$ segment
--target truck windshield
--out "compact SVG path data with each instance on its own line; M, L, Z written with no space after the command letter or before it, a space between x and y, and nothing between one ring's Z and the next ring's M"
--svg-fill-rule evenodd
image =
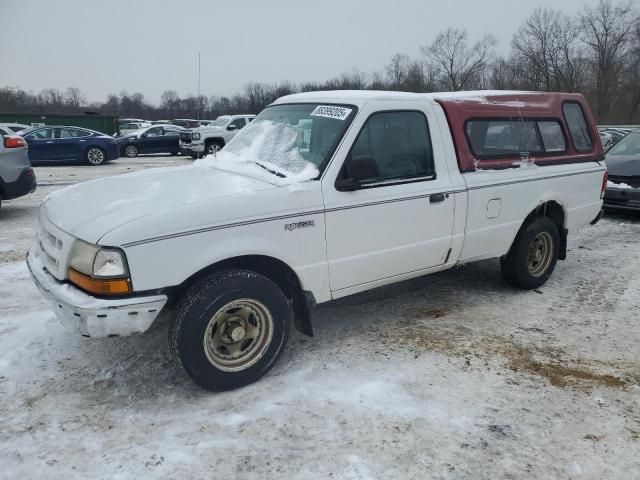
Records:
M246 127L213 159L205 156L204 163L211 162L211 166L253 176L257 174L269 181L274 181L274 177L282 179L276 183L293 183L317 178L326 165L330 155L336 147L356 113L356 106L318 104L284 104L267 107Z
M232 116L220 116L215 120L211 122L210 122L208 126L214 126L219 127L224 126L230 121L231 117Z

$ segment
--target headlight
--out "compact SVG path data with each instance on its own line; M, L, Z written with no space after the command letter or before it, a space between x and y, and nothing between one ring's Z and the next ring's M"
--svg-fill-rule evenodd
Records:
M80 240L76 240L72 248L69 266L75 270L86 275L92 275L94 262L98 248L97 246L84 242Z
M131 292L132 288L125 256L121 250L112 248L104 248L84 242L77 239L72 249L68 274L69 281L79 287L89 292L104 295L121 294Z
M194 132L190 135L192 136L192 140L200 140L201 136L200 133L196 132Z
M97 251L93 265L92 275L95 277L121 277L127 275L127 270L123 252L118 250L102 249Z

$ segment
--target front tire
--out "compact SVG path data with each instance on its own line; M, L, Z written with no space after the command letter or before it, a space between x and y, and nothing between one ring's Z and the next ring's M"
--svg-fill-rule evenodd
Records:
M130 158L134 158L138 156L139 151L137 147L134 145L127 145L124 149L124 153L126 157Z
M212 155L214 155L222 149L224 145L221 142L217 141L212 141L214 142L207 143L205 147L205 151L203 156Z
M548 280L552 273L559 257L560 237L556 224L547 217L537 217L523 226L517 236L508 254L501 259L501 267L503 276L507 282L516 287L524 289L534 289L540 287Z
M169 327L169 346L174 356L193 380L205 389L219 391L234 389L257 381L273 367L283 351L288 339L292 313L286 297L277 285L265 276L247 270L229 270L212 274L190 288L178 304Z

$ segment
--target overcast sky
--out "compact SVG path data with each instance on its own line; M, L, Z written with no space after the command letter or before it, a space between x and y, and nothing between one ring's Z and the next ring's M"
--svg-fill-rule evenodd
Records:
M202 95L232 95L249 82L322 81L354 69L365 72L381 71L394 53L405 53L413 57L418 55L420 45L429 44L437 32L450 26L467 29L473 40L491 32L498 40L498 52L508 52L511 35L536 6L551 6L572 14L580 10L589 0L509 0L402 0L384 1L358 0L224 0L0 0L0 86L14 86L36 91L50 87L64 89L69 86L79 86L91 101L103 101L108 93L140 91L149 101L158 102L163 90L172 89L183 95L197 93L197 51L202 55Z

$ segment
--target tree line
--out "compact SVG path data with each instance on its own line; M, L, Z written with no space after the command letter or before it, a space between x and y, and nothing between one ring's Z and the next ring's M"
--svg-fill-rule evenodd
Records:
M586 96L599 123L640 123L640 15L631 3L622 3L611 0L600 0L595 4L587 6L573 16L551 8L536 8L513 35L508 55L497 55L495 38L488 34L478 39L470 39L467 30L450 28L438 33L430 44L423 45L416 59L400 52L393 56L383 70L367 74L356 70L323 82L296 84L288 81L276 84L248 83L238 94L231 96L181 96L173 90L165 90L158 105L148 102L142 93L109 94L105 103L89 102L80 89L71 86L64 92L51 88L34 94L15 87L0 87L0 111L39 113L78 113L89 111L126 117L153 119L192 118L212 119L223 114L256 113L280 96L312 90L361 89L421 92L454 91L480 89L501 89L580 92Z

